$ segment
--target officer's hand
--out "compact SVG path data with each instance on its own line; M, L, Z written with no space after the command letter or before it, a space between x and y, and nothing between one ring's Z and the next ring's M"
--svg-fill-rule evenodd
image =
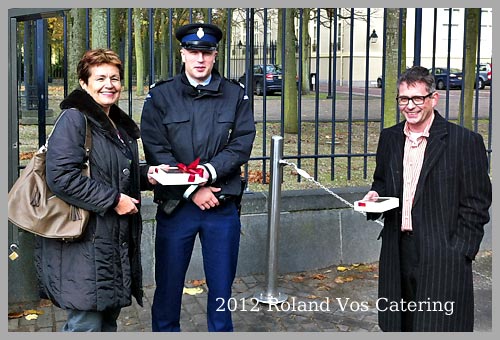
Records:
M213 193L218 192L222 189L218 188L209 186L207 187L201 187L194 193L192 197L192 201L202 210L209 209L215 207L219 205L219 201L218 200Z

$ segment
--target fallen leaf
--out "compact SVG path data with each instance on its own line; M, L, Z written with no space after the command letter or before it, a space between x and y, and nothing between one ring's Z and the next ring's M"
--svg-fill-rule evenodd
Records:
M361 264L359 263L354 263L351 265L355 268L359 267Z
M311 277L314 279L319 280L323 280L327 278L327 276L322 274L316 274Z
M332 288L329 286L324 284L320 284L317 289L320 290L324 290L328 291Z
M184 287L183 292L185 294L191 295L195 295L203 293L203 289L201 287L197 287L191 288Z
M334 280L335 283L339 284L343 284L344 282L344 281L343 277L342 277L338 276L340 277L336 277Z
M39 305L39 307L48 307L52 306L52 302L48 299L41 299Z
M337 269L337 271L342 272L347 271L348 269L347 267L343 266L338 266Z
M206 283L206 280L193 280L192 283L193 286L196 287L203 285Z
M12 312L8 314L8 319L13 319L20 318L24 316L24 313L22 312Z
M372 272L378 269L377 268L375 265L369 265L363 264L358 267L357 270L361 272Z
M352 282L354 279L355 278L350 276L348 277L344 277L344 282Z
M248 173L248 182L251 183L263 183L263 174L261 170L249 170ZM266 172L266 183L269 183L270 181L270 173L268 172Z
M33 152L21 152L19 157L21 161L22 160L30 160L34 155L35 151L31 151Z
M25 316L25 319L28 320L35 320L39 317L38 316L37 314L29 314Z
M39 310L29 309L30 310L26 310L22 313L26 316L27 315L33 314L40 315L44 314L44 311L43 310Z
M291 281L296 282L303 282L305 278L302 276L297 276L291 279L293 280Z

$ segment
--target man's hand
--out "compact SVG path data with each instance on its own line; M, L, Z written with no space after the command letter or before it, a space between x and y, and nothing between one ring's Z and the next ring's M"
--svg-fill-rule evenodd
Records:
M222 188L213 187L209 186L207 187L201 187L194 193L192 197L192 201L202 210L209 209L218 206L220 201L215 197L214 192L219 192Z
M366 201L376 201L376 200L379 196L377 192L375 191L370 191L364 196L363 200Z

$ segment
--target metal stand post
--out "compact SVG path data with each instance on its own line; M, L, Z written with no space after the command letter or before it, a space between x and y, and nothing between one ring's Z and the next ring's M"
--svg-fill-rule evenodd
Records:
M277 254L280 219L281 185L283 178L283 164L280 162L283 156L283 137L279 136L273 136L271 148L271 170L270 172L271 180L269 192L268 215L268 224L269 228L268 239L267 257L268 261L268 269L266 275L267 288L265 292L256 293L253 298L261 303L276 304L282 303L288 299L287 295L276 291L277 267L278 261Z

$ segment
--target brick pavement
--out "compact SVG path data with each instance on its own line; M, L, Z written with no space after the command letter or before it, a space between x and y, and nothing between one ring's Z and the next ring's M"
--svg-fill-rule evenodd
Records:
M339 271L337 265L327 268L307 272L293 273L278 276L277 292L288 295L288 301L278 306L258 304L252 299L255 294L265 291L266 284L264 275L255 275L236 278L233 287L233 296L231 304L235 332L379 332L376 307L378 270L377 263L345 266L346 271ZM492 331L492 251L482 251L474 263L474 276L476 308L475 323L475 331ZM66 316L64 312L44 300L41 305L9 306L9 313L31 308L44 311L36 320L26 320L25 318L9 319L8 330L12 332L53 332L61 329ZM184 332L206 332L206 305L207 289L203 281L197 283L192 281L185 283L187 287L199 286L203 289L202 293L195 295L184 294L181 315L181 327ZM119 318L118 332L149 332L151 328L151 305L155 287L145 287L144 308L135 303L123 309Z

